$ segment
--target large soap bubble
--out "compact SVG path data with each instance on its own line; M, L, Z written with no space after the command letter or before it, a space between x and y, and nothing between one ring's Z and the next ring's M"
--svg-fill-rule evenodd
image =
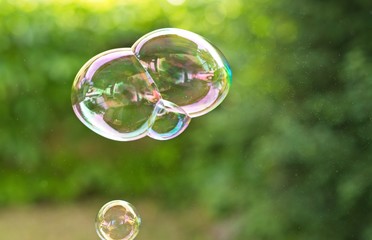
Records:
M107 138L120 141L127 141L139 139L147 135L155 139L164 140L176 137L186 129L191 118L206 114L218 106L227 95L231 82L231 70L226 60L220 52L201 36L185 30L168 28L154 31L141 38L130 48L124 48L107 51L92 58L82 67L75 79L72 89L72 103L74 112L83 123L92 130Z
M216 107L225 97L231 83L231 71L227 62L221 53L201 36L191 32L179 29L161 29L152 32L139 39L132 47L133 51L137 57L145 67L155 82L163 98L180 106L191 117L196 117L207 113Z

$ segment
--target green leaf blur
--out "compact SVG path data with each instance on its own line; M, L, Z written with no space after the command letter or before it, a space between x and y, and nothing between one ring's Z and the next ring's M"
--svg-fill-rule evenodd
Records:
M99 1L12 1L0 0L0 205L8 205L79 201L93 197L135 199L156 199L176 210L191 204L200 206L213 218L230 222L230 239L285 240L372 239L372 5L370 0L291 1L287 0L219 0L186 0L182 5L173 5L184 1ZM116 142L105 139L86 128L73 114L70 97L72 81L80 68L88 59L105 50L130 46L145 33L163 27L178 27L195 32L207 38L223 52L232 67L233 83L227 98L217 109L206 115L192 120L187 130L174 140L161 142L147 138L132 142Z

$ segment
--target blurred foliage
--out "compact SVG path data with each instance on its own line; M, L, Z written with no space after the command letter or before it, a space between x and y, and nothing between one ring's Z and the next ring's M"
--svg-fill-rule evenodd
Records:
M371 143L372 129L372 3L368 0L288 1L259 0L183 1L179 0L159 1L152 0L138 1L0 1L0 204L6 204L71 201L96 196L111 198L155 198L176 209L187 204L200 204L215 218L228 223L231 239L372 239L372 147ZM223 51L233 68L233 85L229 95L222 105L208 115L193 120L187 131L174 140L163 142L147 139L125 143L106 140L84 127L72 112L70 100L71 85L75 75L85 61L100 52L113 48L130 46L143 34L161 27L175 27L187 29L206 37Z

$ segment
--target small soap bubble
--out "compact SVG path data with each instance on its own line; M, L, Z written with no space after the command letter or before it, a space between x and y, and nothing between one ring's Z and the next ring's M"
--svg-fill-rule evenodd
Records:
M141 223L141 220L135 208L129 203L125 201L119 200L114 200L104 205L99 211L96 220L96 231L99 236L102 240L130 240L134 239L137 235L139 231L139 227Z
M142 37L130 48L123 48L106 51L92 58L81 68L74 81L71 96L73 109L78 118L89 128L104 137L119 141L129 141L138 139L147 135L155 139L164 140L174 138L184 131L192 118L208 113L220 104L226 96L231 84L231 70L223 54L202 37L186 30L168 28L154 31Z
M132 47L133 51L137 57L145 67L155 82L163 99L167 100L174 103L180 107L191 117L196 117L208 113L221 103L226 96L231 84L231 71L230 67L222 53L203 38L196 34L185 30L169 28L154 31L146 35L137 41Z
M154 123L150 130L149 129L148 135L153 138L159 140L167 140L175 137L182 133L187 127L191 119L188 115L184 110L173 103L165 100L161 100L158 104L155 111L156 111L157 115Z

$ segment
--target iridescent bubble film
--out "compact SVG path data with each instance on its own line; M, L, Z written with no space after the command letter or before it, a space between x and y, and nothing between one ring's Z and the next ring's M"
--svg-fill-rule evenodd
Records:
M99 134L107 138L119 141L129 141L138 139L147 135L155 139L164 140L176 137L186 129L191 118L206 114L218 106L227 95L231 82L231 69L220 51L199 35L185 30L168 28L154 31L141 38L130 48L125 48L110 50L93 57L82 67L75 79L72 89L72 103L74 112L87 127Z
M104 205L99 211L96 220L96 231L99 236L102 240L130 240L134 239L137 235L139 231L139 227L141 223L141 220L135 208L129 203L125 201L119 200L114 200Z
M192 117L196 117L204 114L215 108L225 97L231 83L231 71L227 62L221 53L201 36L191 32L179 29L160 29L146 35L137 41L132 47L133 51L137 57L145 67L155 82L163 98L180 106Z
M164 100L160 100L155 110L156 114L156 118L153 126L149 129L148 136L149 136L155 139L161 140L165 140L173 138L179 135L188 125L191 119L189 115L181 108L171 102Z

